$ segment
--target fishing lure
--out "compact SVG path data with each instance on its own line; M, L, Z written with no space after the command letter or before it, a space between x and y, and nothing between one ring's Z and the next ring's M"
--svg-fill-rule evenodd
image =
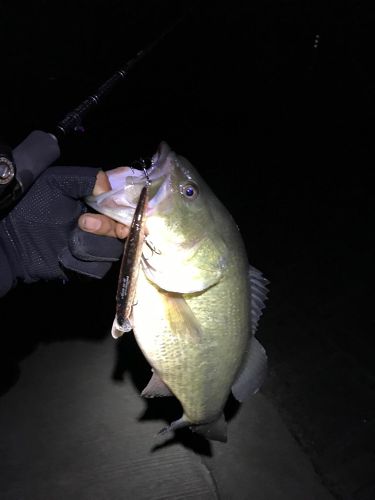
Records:
M111 333L114 338L118 338L124 333L132 330L132 326L130 318L134 302L136 285L142 254L142 249L145 237L145 215L148 199L148 190L149 182L146 175L147 183L142 190L135 211L125 245L119 275L116 299L116 314Z

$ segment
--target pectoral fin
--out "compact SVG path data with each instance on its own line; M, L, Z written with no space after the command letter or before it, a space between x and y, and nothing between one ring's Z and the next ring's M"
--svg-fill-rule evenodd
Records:
M177 335L196 342L202 338L202 330L199 322L193 312L184 298L178 294L166 293L162 293L163 301L164 301L165 315L172 331Z

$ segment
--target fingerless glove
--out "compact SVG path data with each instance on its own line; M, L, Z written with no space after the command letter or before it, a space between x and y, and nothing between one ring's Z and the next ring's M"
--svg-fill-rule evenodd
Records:
M115 238L100 236L82 231L77 226L78 217L88 209L83 201L84 197L92 193L99 169L88 167L49 167L37 180L24 197L16 206L0 223L0 295L5 293L19 280L30 283L40 280L67 280L66 269L95 278L102 278L109 270L112 262L118 260L122 252L123 243Z

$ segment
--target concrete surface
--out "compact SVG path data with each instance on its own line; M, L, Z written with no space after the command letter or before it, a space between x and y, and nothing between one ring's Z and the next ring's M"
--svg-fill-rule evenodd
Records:
M199 451L194 451L194 437L187 433L181 441L173 440L165 446L154 436L165 423L160 419L140 420L148 404L139 395L132 379L127 375L122 382L113 380L113 368L117 358L115 342L111 337L98 342L70 341L41 345L22 362L19 380L0 400L0 451L1 461L0 488L2 500L123 500L128 499L151 500L164 499L281 500L327 500L332 498L322 485L310 462L289 432L272 403L259 393L239 409L229 424L229 440L227 444L214 443L211 450L203 445Z

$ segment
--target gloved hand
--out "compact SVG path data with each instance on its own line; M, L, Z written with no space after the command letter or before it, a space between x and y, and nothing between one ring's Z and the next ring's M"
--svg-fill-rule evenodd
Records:
M88 210L82 199L93 192L99 169L88 167L49 167L37 180L24 197L0 223L0 243L9 263L9 268L1 271L0 281L12 280L13 285L17 278L29 284L39 280L52 280L56 279L67 280L66 269L95 278L102 278L109 270L112 262L118 260L122 253L123 243L116 238L94 234L82 230L77 226L77 222L82 213ZM84 220L81 216L80 225L84 228Z

